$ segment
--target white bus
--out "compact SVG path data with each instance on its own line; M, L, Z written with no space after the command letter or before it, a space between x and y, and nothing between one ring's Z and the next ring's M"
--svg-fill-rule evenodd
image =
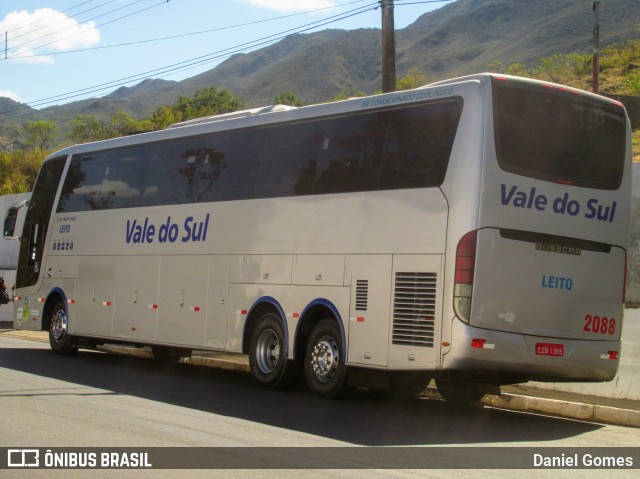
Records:
M630 201L631 155L630 125L622 103L551 83L481 73L412 90L301 108L269 108L201 119L156 132L69 147L50 156L42 166L28 206L17 275L15 328L49 330L51 349L60 355L114 341L150 347L158 357L178 357L199 349L247 354L254 378L269 389L290 386L303 376L313 393L334 398L348 386L419 391L433 378L445 399L461 403L475 401L501 385L529 381L609 381L616 375L620 353ZM16 235L5 226L5 237Z

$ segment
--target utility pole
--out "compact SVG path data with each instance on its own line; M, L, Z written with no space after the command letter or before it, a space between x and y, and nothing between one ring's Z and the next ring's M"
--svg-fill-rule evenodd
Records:
M593 4L594 19L593 36L593 49L592 72L592 89L593 93L599 93L599 6L600 2L596 0Z
M396 91L395 55L394 7L394 0L381 0L382 20L382 89L383 93Z

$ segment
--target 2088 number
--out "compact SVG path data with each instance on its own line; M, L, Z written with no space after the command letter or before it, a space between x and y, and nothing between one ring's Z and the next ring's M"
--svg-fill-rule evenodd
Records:
M588 314L584 317L585 323L583 331L592 333L597 334L603 334L614 335L616 331L616 318L610 318L597 316L593 316Z

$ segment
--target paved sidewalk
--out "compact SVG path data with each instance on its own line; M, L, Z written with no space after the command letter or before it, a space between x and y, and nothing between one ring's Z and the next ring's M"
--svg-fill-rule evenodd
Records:
M485 396L483 403L488 406L503 409L526 412L545 414L577 420L633 427L640 427L640 401L589 396L519 385L502 387L502 393L496 396L492 395ZM195 351L191 358L182 358L181 362L192 364L248 372L249 368L247 357L242 355L201 351ZM11 323L0 323L0 336L4 336L40 342L48 342L47 334L42 332L11 329ZM107 352L142 357L152 357L149 349L118 345L107 345L98 349ZM435 388L429 388L424 392L425 397L440 398Z

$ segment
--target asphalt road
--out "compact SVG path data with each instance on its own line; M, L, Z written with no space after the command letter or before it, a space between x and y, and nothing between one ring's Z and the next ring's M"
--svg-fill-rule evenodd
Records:
M318 399L306 391L268 391L257 387L246 373L186 365L162 365L147 359L84 351L73 357L54 356L45 344L0 336L0 445L4 447L272 447L434 446L491 447L495 454L504 453L503 447L636 447L640 442L640 429L596 424L481 407L462 410L451 409L441 401L425 399L401 403L363 395L340 401ZM263 477L273 476L273 471L254 470L200 471L103 471L90 471L92 477ZM278 477L298 477L302 475L330 477L443 477L442 470L376 470L349 469L311 472L292 470L277 471ZM528 477L582 477L637 477L637 470L600 470L526 471ZM517 477L515 470L453 470L446 471L446 477ZM457 466L465 458L440 448L434 462L438 467ZM39 471L29 471L29 477L86 477L87 471ZM24 471L0 470L1 477L27 477Z

